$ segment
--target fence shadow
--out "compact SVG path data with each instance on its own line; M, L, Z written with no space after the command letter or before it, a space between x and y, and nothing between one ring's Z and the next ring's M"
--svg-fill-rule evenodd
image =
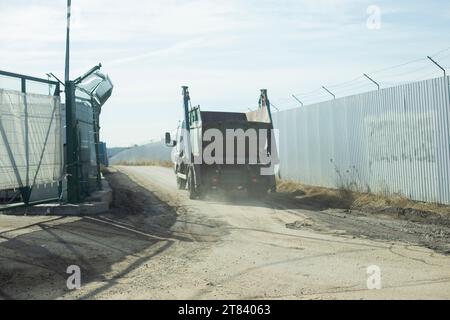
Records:
M170 248L175 241L192 241L191 237L176 235L170 230L176 221L177 215L175 209L160 201L154 194L132 182L129 178L119 172L107 176L113 182L114 198L113 206L109 213L94 217L54 217L38 223L0 233L0 280L1 286L0 299L54 299L62 296L69 291L66 284L69 275L65 272L70 265L80 266L82 286L93 282L100 283L94 291L85 293L79 298L93 298L98 294L116 284L115 279L124 276L159 254ZM125 260L131 261L126 268L111 278L104 278L111 271L113 266Z

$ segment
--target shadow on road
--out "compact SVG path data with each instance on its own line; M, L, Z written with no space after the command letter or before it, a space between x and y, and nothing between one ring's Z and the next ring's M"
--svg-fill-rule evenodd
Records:
M115 279L126 276L130 272L171 247L174 241L192 241L191 238L173 234L170 229L176 221L177 215L175 209L162 202L152 193L133 182L126 176L120 173L110 173L107 178L111 182L114 192L114 200L110 213L93 217L51 217L47 220L0 233L0 299L54 299L60 297L69 291L66 285L67 279L70 275L66 273L68 266L75 265L81 267L81 281L83 286L93 282L99 283L93 291L79 296L79 298L94 298L99 293L115 285ZM129 261L124 269L117 272L113 266L125 260ZM114 270L114 276L104 276Z

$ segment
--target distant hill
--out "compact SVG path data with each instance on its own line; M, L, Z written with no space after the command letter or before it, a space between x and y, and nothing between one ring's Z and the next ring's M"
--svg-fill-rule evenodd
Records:
M110 154L110 159L109 161L110 165L127 164L141 164L150 163L167 162L171 162L171 156L172 148L168 147L162 142L152 142L147 144L130 148L124 148L119 152L115 153L112 157ZM119 148L111 148L114 149L121 149Z
M113 157L117 154L121 152L129 149L133 147L115 147L111 148L107 148L108 159Z

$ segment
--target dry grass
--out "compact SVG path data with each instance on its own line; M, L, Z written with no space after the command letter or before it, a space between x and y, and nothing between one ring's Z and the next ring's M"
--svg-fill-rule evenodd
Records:
M291 194L295 196L301 196L311 201L323 202L322 205L332 208L343 208L357 210L371 209L371 211L382 211L388 208L408 209L423 212L450 215L450 206L434 203L430 203L414 201L400 195L394 195L388 196L380 194L364 193L355 192L344 189L332 189L319 187L309 186L290 181L279 180L277 183L277 188L279 192Z
M303 203L322 209L329 208L339 208L346 209L350 208L353 202L353 194L343 189L332 189L305 185L290 181L278 180L277 183L277 190L282 193L290 194L296 196L302 196Z
M120 161L114 165L125 166L158 166L170 168L173 167L173 163L170 161Z
M368 207L379 208L385 208L390 207L406 209L412 209L418 211L450 215L450 206L436 203L420 202L411 200L400 195L394 195L388 196L376 194L357 194L358 196L354 199L353 207L358 208Z

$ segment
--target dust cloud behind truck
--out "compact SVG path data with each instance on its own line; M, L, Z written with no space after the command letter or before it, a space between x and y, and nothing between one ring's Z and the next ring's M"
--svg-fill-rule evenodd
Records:
M265 195L268 191L275 192L276 188L275 177L273 168L277 162L277 158L270 105L266 89L261 90L258 109L247 113L201 111L200 106L192 107L188 87L183 87L183 97L184 119L177 128L176 137L172 138L171 133L166 133L165 141L167 146L173 147L172 157L178 188L188 190L191 199L202 198L210 191L221 189L226 191L237 190L247 191L249 196L260 197Z

